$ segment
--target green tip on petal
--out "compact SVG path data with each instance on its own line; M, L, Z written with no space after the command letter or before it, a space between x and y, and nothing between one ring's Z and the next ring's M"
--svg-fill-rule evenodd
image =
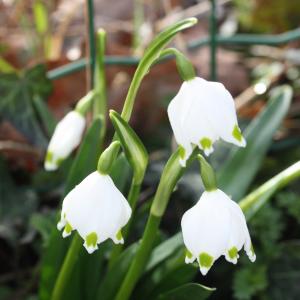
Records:
M207 253L204 252L199 255L199 262L200 266L208 269L213 265L213 261L214 261L213 257Z
M228 254L230 258L230 259L234 259L237 258L238 254L238 249L236 247L232 247L232 248L228 250Z
M71 232L73 229L71 225L69 225L71 224L67 222L65 227L64 230L67 234L71 233Z
M94 232L90 233L90 234L86 236L86 243L87 247L96 247L98 238L96 233Z
M46 153L46 159L45 157L46 162L51 162L53 159L53 153L49 151Z
M179 148L179 157L182 159L186 158L185 157L185 152L186 152L183 146L180 145Z
M121 241L123 238L121 230L120 229L116 235L117 240Z
M187 249L186 248L186 253L185 254L188 259L192 259L193 258L193 254Z
M212 142L209 138L205 137L206 138L202 138L200 141L200 145L202 146L203 150L208 149L210 149L212 145Z
M69 225L71 224L67 222L65 226L62 234L63 238L68 237L71 233L73 229L71 225Z
M237 141L242 142L243 138L243 137L239 128L238 125L235 125L232 132L232 135Z

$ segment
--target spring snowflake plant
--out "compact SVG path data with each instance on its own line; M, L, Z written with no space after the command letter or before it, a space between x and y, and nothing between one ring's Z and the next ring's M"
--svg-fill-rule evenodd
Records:
M111 111L109 115L116 132L113 142L101 153L96 169L70 191L63 200L60 220L57 226L64 238L69 237L75 230L81 238L74 239L58 276L53 291L52 299L61 299L74 267L74 262L82 243L89 253L96 251L105 240L110 239L116 244L125 243L130 229L129 224L133 217L148 162L148 154L140 139L128 124L137 92L142 80L154 63L170 54L175 56L178 71L184 81L178 93L170 103L167 112L178 147L166 163L150 209L148 220L140 243L126 273L116 287L113 299L126 300L130 298L136 284L143 272L151 254L157 232L171 195L178 181L195 158L199 159L201 170L200 174L205 190L196 204L184 213L181 222L183 241L186 248L186 263L197 261L202 274L206 275L215 261L222 256L230 263L236 264L243 247L251 262L255 261L255 255L245 218L240 206L218 187L214 170L200 153L204 152L204 156L213 155L215 142L219 139L240 147L246 147L246 142L238 124L233 98L229 92L221 83L208 81L196 76L192 64L182 53L173 48L165 48L167 43L179 32L195 24L197 20L191 18L179 22L169 27L155 38L146 50L138 66L129 89L121 114ZM74 111L69 113L58 124L49 144L44 166L48 170L56 170L61 162L78 146L85 127L85 114L98 103L96 113L105 120L106 113L105 106L104 87L103 66L104 48L103 43L100 48L96 73L95 89L79 101ZM128 196L123 195L111 178L112 166L119 156L120 152L124 153L133 171L132 183ZM116 246L110 251L109 266L118 259L124 247ZM99 40L104 42L103 29L99 34Z

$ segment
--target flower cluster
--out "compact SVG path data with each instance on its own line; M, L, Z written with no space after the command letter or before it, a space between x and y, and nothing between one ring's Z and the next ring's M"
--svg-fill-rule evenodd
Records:
M233 98L221 83L207 81L201 78L196 77L183 83L178 93L170 103L168 109L168 114L175 138L181 150L180 164L184 168L195 147L200 148L208 157L213 151L213 144L219 139L245 148L246 142L238 125ZM256 260L245 218L240 207L223 192L210 184L214 181L209 181L209 186L195 206L190 209L183 215L181 224L184 242L187 248L186 263L190 263L197 260L202 274L206 274L216 260L223 255L227 261L236 264L239 257L238 253L243 246L251 261ZM108 174L104 174L99 170L89 175L66 196L63 202L61 218L57 226L59 230L63 230L63 237L69 236L75 229L84 240L84 246L90 254L98 248L98 244L110 238L116 243L124 243L121 230L129 221L131 214L131 209L127 201L114 184ZM71 112L59 123L50 142L44 167L48 170L53 170L57 168L60 161L68 156L79 144L85 125L84 117L76 112ZM214 174L212 169L207 175Z

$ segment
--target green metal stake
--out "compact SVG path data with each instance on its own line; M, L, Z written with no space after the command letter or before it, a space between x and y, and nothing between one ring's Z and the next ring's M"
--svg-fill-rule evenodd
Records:
M216 5L215 0L209 0L211 1L211 5L210 24L209 30L210 32L210 76L211 80L216 81L217 79L217 69L216 61L217 41L217 26L216 21L217 23L216 16Z
M94 20L94 7L93 0L87 0L87 12L88 40L88 46L90 62L90 76L89 74L90 82L90 88L92 89L94 85L94 73L95 69L96 53L95 37Z
M262 45L276 46L290 42L300 40L300 28L299 28L280 34L273 35L265 34L237 34L233 36L229 37L216 36L217 44L230 46L231 45L245 46ZM59 67L54 69L47 72L47 77L51 80L55 80L73 73L81 70L85 68L89 64L89 60L86 58L84 58L79 60ZM139 64L139 58L135 57L117 56L106 56L105 59L105 65L133 66ZM206 46L210 44L210 37L206 37L198 40L193 41L188 44L188 50L194 50Z

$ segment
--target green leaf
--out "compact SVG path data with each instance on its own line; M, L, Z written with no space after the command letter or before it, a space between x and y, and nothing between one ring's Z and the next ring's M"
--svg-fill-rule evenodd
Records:
M161 243L156 247L154 249L150 257L147 265L145 269L145 273L149 272L150 271L161 264L161 263L169 257L176 251L180 248L182 248L183 243L181 231L165 241Z
M103 300L109 300L114 299L123 280L127 272L131 262L136 252L138 247L137 243L133 244L124 251L119 256L116 260L100 285L98 290L96 299Z
M101 143L101 120L99 119L95 119L84 138L76 156L69 174L65 188L65 195L90 173L96 169L97 160L101 150L99 146ZM53 224L53 228L50 239L48 248L46 250L43 258L42 265L39 295L41 300L46 300L50 299L55 282L59 271L64 259L67 250L70 243L70 239L63 239L60 232L56 228L56 224Z
M35 213L31 216L30 221L30 225L41 234L43 243L43 246L46 246L48 244L52 228L53 224L53 222L55 219L53 213L52 215L39 213Z
M134 178L136 184L140 184L144 177L148 162L148 154L143 144L132 128L128 124L127 122L123 120L121 116L115 111L110 111L110 117L116 131L119 139L124 150L126 156L134 172Z
M17 241L20 236L20 228L27 227L27 222L32 214L37 208L37 197L36 193L28 187L24 186L20 186L15 183L9 172L9 170L2 156L0 156L0 225L0 237L5 239L13 245L17 245Z
M65 193L66 194L84 179L87 175L96 170L97 162L101 152L100 145L101 147L101 134L102 122L101 118L97 117L93 122L88 132L85 137L73 163L66 182Z
M263 160L272 141L273 136L277 130L288 111L291 102L292 94L292 89L288 86L281 86L274 89L270 99L266 107L246 129L244 135L248 145L244 148L239 148L235 147L224 165L218 173L218 184L220 188L237 200L243 196L249 187L253 179L260 167Z
M282 250L282 255L276 260L272 262L269 272L270 280L269 291L270 289L270 299L274 300L289 299L299 299L300 291L300 284L299 286L300 278L300 243L299 239L294 241L291 241L281 244Z
M37 115L46 131L46 132L49 137L53 134L56 124L55 118L54 117L52 113L49 109L47 105L44 100L39 97L40 96L35 96L33 99L33 104L35 109L37 113Z
M159 300L203 300L208 298L215 289L211 288L195 283L188 283L181 286L159 296L158 299Z
M39 34L43 34L47 32L48 28L48 15L47 10L44 4L40 0L36 0L33 4L33 10L36 28L36 29Z
M2 57L0 57L0 72L3 73L15 73L17 70L8 62Z
M0 118L10 121L20 132L24 134L29 141L40 146L42 145L46 146L46 140L38 123L33 107L32 102L34 97L38 96L44 99L50 94L52 87L51 81L46 78L46 70L44 65L38 65L26 71L20 75L16 73L6 74L0 74L0 93L1 97L0 106Z
M249 300L260 291L264 290L267 286L267 270L265 265L252 264L247 267L236 271L234 275L233 290L235 299L242 300Z
M183 284L190 282L195 276L198 270L198 266L191 264L187 265L184 261L185 252L183 246L169 257L164 261L163 261L153 270L149 273L144 275L144 277L140 280L138 285L134 294L134 299L139 299L143 297L148 300L153 299L157 299L159 295L164 293Z
M247 219L250 219L273 195L276 191L285 186L292 181L300 177L300 161L291 166L281 172L253 191L240 201L239 204L244 212Z

